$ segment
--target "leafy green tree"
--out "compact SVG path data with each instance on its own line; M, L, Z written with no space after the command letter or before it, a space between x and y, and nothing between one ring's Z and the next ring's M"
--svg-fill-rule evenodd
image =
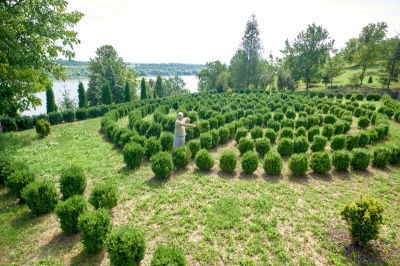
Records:
M155 86L155 95L160 98L164 96L163 93L163 80L161 74L158 74L156 79Z
M358 48L358 39L356 38L351 38L348 42L344 43L346 44L346 47L341 50L341 54L343 55L343 59L348 63L352 65L355 65L356 63L356 55Z
M80 80L78 87L78 104L79 108L87 108L88 106L86 92L84 88L84 86L82 82Z
M132 96L131 92L130 85L129 81L126 81L125 84L125 102L131 102L132 100Z
M33 0L9 0L0 2L0 115L14 116L19 113L41 104L41 100L35 94L46 90L47 86L52 83L49 77L50 73L57 79L65 79L65 68L55 61L59 54L69 59L74 58L73 45L80 43L77 37L77 32L73 31L74 26L81 20L83 14L77 11L67 12L67 1L59 0L45 0L41 1Z
M117 103L121 103L125 101L125 85L126 79L133 76L127 74L129 73L121 57L119 57L115 49L110 45L104 45L96 50L96 57L90 60L89 67L89 83L87 93L88 102L90 106L95 106L101 101L102 93L102 89L105 84L109 85L112 95L112 99Z
M229 77L230 75L228 71L223 71L218 75L216 83L217 88L217 92L222 93L220 92L224 92L228 89L228 85Z
M188 91L185 88L186 84L184 80L180 77L176 75L172 77L168 77L164 82L165 92L165 96L174 96Z
M343 57L339 54L337 54L331 58L328 58L328 59L323 70L322 78L326 77L326 81L329 82L332 87L333 80L334 78L339 76L344 73L344 62Z
M297 81L301 79L305 82L307 92L310 85L319 73L319 71L324 65L331 49L332 49L334 41L330 39L328 31L322 28L322 26L317 26L313 23L312 25L308 25L307 31L301 31L294 41L293 45L290 45L288 40L286 40L285 49L281 52L286 55L286 63L291 71L292 77Z
M64 88L64 90L63 90L61 99L58 100L58 109L60 109L62 111L74 109L76 109L77 105L76 100L70 97L70 91Z
M107 105L112 104L113 100L112 99L112 94L110 88L111 87L107 84L104 84L102 88L102 94L101 103Z
M228 70L227 66L219 61L218 59L217 61L213 61L209 62L206 63L206 68L202 69L196 76L199 81L198 82L198 86L200 91L215 90L217 90L218 84L217 85L218 76L223 72L227 72Z
M51 85L47 85L46 94L46 109L47 113L56 112L57 110L57 106L55 102L55 98L53 89Z
M230 76L230 81L232 84L234 88L241 89L246 88L246 73L245 71L247 58L244 50L238 49L235 54L230 61L229 71L231 75Z
M385 50L384 48L385 53L383 59L380 72L380 77L379 82L388 89L392 81L397 82L400 72L400 41L399 37L388 39L385 45Z
M261 89L266 89L269 85L271 88L274 83L277 72L277 68L275 63L274 63L272 55L270 53L270 59L269 63L268 60L264 59L261 60L259 65L260 71L259 85Z
M147 99L147 91L145 78L142 78L141 83L141 98L142 100Z

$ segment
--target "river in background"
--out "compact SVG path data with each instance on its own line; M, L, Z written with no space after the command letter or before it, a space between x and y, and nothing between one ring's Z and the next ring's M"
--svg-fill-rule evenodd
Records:
M83 81L82 82L86 91L88 89L88 85L89 79L82 79L78 80L56 81L53 82L53 89L56 101L56 104L62 98L62 94L64 89L68 91L70 98L75 99L78 103L78 89L79 81ZM32 115L37 115L41 114L46 113L46 92L41 92L36 95L42 100L42 105L36 107L36 109L32 109L28 111L23 112L23 115L31 116ZM197 85L197 81L196 76L179 76L184 80L186 84L186 88L192 93L193 93L198 91ZM145 77L146 79L151 78L156 79L156 77ZM137 90L140 91L140 89Z

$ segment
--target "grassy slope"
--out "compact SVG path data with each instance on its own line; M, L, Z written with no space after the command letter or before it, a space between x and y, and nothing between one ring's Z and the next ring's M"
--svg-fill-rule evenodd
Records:
M142 265L148 265L157 243L172 243L183 248L190 265L362 265L366 261L372 261L380 265L384 263L391 265L400 265L400 170L396 168L379 169L373 168L360 172L341 172L332 171L326 176L309 172L306 177L290 178L286 165L282 176L266 176L261 167L251 176L243 174L238 166L234 175L223 174L216 165L211 172L198 171L192 162L187 169L177 170L167 182L156 181L147 162L137 171L128 171L123 163L121 151L105 140L99 130L100 118L82 122L53 126L51 135L45 139L38 139L34 130L0 135L0 151L25 160L33 168L40 178L57 178L62 167L74 164L83 166L89 179L85 195L87 199L93 185L104 180L113 180L122 191L119 204L111 211L115 226L131 222L139 226L145 232L147 244L146 254ZM17 204L16 199L8 194L4 187L0 191L0 265L109 265L106 251L96 255L85 254L78 235L68 237L63 235L54 213L36 217L32 215L26 206ZM346 202L351 201L362 192L371 194L382 201L386 210L379 240L373 243L369 251L360 251L351 245L344 223L340 217L340 209ZM400 126L393 123L390 131L391 141L400 141ZM222 149L229 147L238 152L232 141L212 151L217 160Z

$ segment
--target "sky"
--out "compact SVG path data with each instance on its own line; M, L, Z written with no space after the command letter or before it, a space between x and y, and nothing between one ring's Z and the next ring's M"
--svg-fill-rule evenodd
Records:
M386 22L388 26L387 38L400 33L400 0L234 0L76 0L68 0L68 11L76 10L86 14L74 29L77 33L81 43L74 46L75 60L88 61L96 56L96 49L106 44L112 45L124 62L149 63L179 63L202 64L218 60L228 65L241 42L247 22L254 12L259 25L260 37L264 51L264 59L270 54L281 57L280 51L284 48L286 38L292 43L298 34L313 23L320 25L329 32L329 37L335 41L335 48L343 48L348 40L358 36L363 27L371 23Z

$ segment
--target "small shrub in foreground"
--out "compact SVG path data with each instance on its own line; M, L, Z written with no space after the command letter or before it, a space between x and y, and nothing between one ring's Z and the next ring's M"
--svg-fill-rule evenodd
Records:
M270 141L266 138L255 139L255 148L258 154L263 155L267 153L271 148L271 146Z
M265 154L263 162L263 168L266 173L269 174L273 175L280 174L283 166L283 162L280 154L275 152L267 152L269 153Z
M97 209L102 208L109 209L109 210L116 206L118 202L118 190L117 186L113 185L114 184L107 182L109 183L102 183L95 185L95 186L92 191L90 197L88 201Z
M252 151L254 148L254 141L251 139L245 138L247 137L242 137L239 141L237 147L240 152L240 154L243 154L248 151Z
M145 154L150 160L151 158L151 157L161 151L162 151L162 146L160 140L155 137L151 137L146 141L145 146Z
M313 139L313 142L310 147L313 152L322 151L323 151L327 143L327 138L324 136L319 135L315 135Z
M351 161L350 163L353 168L357 170L363 170L367 168L371 160L371 155L369 151L367 149L363 148L356 148L351 151L352 156Z
M238 144L239 142L242 137L246 137L247 136L247 132L248 132L246 128L242 127L241 127L236 130L235 139L235 140Z
M153 155L151 159L150 158L151 164L151 168L156 177L161 179L165 179L169 177L172 174L174 167L173 161L171 153L167 152L158 152L157 154Z
M389 148L384 146L379 146L374 148L372 160L373 165L377 167L385 167L389 164L390 156L391 156Z
M194 140L190 140L187 145L188 145L188 147L191 152L191 157L194 158L199 150L201 149L201 145L200 140L196 139Z
M333 167L337 170L346 170L349 168L351 159L351 155L349 151L345 150L336 150L333 152L332 159L332 163Z
M220 155L219 165L222 171L229 173L233 172L235 170L237 163L237 157L234 151L227 149L222 152L221 157Z
M73 166L71 167L65 168L61 171L60 186L60 190L63 195L64 198L66 199L74 195L83 195L84 192L86 187L86 177L82 168L82 167L77 166Z
M128 167L128 168L133 169L138 168L141 164L142 163L145 151L142 145L138 144L140 143L131 142L126 144L123 149L123 153L124 161Z
M206 149L208 150L212 148L213 140L212 136L208 131L207 133L203 133L201 134L199 140L200 138L201 148Z
M39 137L43 138L49 135L50 133L50 124L47 120L41 119L40 119L36 121L36 126L35 126L37 134L39 135Z
M173 163L175 167L185 167L190 163L191 157L191 153L189 149L185 146L184 146L176 148L172 152L172 157Z
M60 201L55 208L55 212L60 222L60 226L63 232L68 235L74 234L79 232L78 225L78 219L80 215L87 211L88 206L86 201L84 197L80 195L75 195L64 201Z
M8 187L12 193L14 195L23 202L23 198L21 194L23 189L29 184L35 181L36 177L30 169L26 167L19 169L13 169L8 176L5 182L6 187Z
M346 141L345 136L346 135L337 135L332 137L330 144L331 149L336 151L337 150L341 150L345 148Z
M222 144L226 143L229 140L230 134L229 128L226 126L224 126L220 128L219 127L218 132L220 140L219 142Z
M162 132L160 136L160 142L162 146L162 151L171 151L173 149L173 145L174 137L173 133L167 132Z
M314 172L318 173L325 174L330 171L332 166L331 159L328 152L324 151L322 152L316 152L312 153L310 160L310 167Z
M308 150L310 145L306 137L305 136L301 136L294 139L294 153L306 153Z
M184 255L182 250L173 246L170 246L158 245L155 250L152 257L150 264L150 266L164 266L168 265L181 266L186 266L187 264L186 259Z
M50 212L54 210L57 204L58 200L58 195L54 184L49 181L36 181L27 185L22 191L22 197L33 214L37 215Z
M280 138L277 148L278 153L282 156L286 156L292 154L294 150L294 143L293 139L289 138L282 138L281 140Z
M262 138L263 136L263 131L261 127L259 126L254 127L250 132L252 140L253 139Z
M210 170L214 165L214 160L209 152L205 149L201 149L196 155L195 157L195 161L196 165L199 169L206 170Z
M301 176L305 174L307 172L308 168L308 159L307 154L303 153L299 153L301 154L293 154L289 160L289 168L293 175L294 176Z
M241 159L241 164L243 172L247 173L248 174L252 174L258 167L259 162L258 157L258 156L255 152L251 151L246 151L248 152L244 153Z
M400 163L400 145L398 144L389 144L388 147L390 151L391 156L390 157L389 162L394 165L399 165Z
M267 128L264 133L264 137L268 138L270 140L271 144L274 144L277 138L277 134L276 133L273 129L269 128Z

